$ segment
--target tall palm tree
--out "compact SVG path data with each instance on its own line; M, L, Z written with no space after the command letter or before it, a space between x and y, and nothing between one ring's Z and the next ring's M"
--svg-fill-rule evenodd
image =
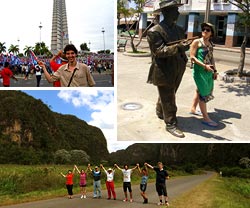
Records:
M0 42L0 53L6 52L6 49L5 42L1 43L3 42Z
M34 49L33 48L32 46L27 46L27 44L23 50L24 50L24 55L27 56L28 56L30 51Z
M11 44L8 50L8 51L13 53L14 55L19 53L19 47L20 46L16 45Z

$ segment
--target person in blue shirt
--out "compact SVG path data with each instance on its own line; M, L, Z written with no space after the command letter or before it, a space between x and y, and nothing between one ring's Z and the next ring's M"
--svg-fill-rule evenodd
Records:
M93 183L94 191L93 198L101 198L102 195L101 190L101 172L98 167L99 166L95 166L95 168L93 171L90 165L89 163L88 166L88 170L92 172L93 178Z
M140 168L139 164L137 164L138 170L140 172L141 176L141 181L140 185L141 195L142 196L144 200L143 204L147 204L148 203L148 199L146 195L146 191L148 178L148 173L147 168L146 166L141 169Z

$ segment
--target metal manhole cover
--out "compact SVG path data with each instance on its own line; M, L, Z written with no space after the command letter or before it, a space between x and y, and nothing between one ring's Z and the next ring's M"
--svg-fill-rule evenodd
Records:
M138 103L134 103L130 102L132 103L126 103L122 105L122 109L127 110L138 110L142 108L142 105Z

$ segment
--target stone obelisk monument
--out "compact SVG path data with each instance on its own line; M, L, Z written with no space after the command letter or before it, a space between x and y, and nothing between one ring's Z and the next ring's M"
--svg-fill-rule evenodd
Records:
M56 53L60 50L63 50L64 46L68 44L69 44L68 26L67 21L67 17L65 0L54 0L53 7L52 27L51 44L51 49L52 53Z

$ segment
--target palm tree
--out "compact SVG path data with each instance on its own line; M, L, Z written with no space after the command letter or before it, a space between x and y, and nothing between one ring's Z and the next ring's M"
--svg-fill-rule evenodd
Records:
M0 42L0 53L6 52L6 49L5 42L1 43L3 42Z
M45 43L43 42L40 43L39 41L37 44L36 42L34 49L34 53L38 55L46 55L49 51L49 50Z
M24 50L24 55L27 56L28 56L30 51L34 49L33 48L32 46L27 46L27 44L23 50Z
M11 44L8 50L10 54L12 52L14 55L19 53L19 47L20 46L16 45Z

